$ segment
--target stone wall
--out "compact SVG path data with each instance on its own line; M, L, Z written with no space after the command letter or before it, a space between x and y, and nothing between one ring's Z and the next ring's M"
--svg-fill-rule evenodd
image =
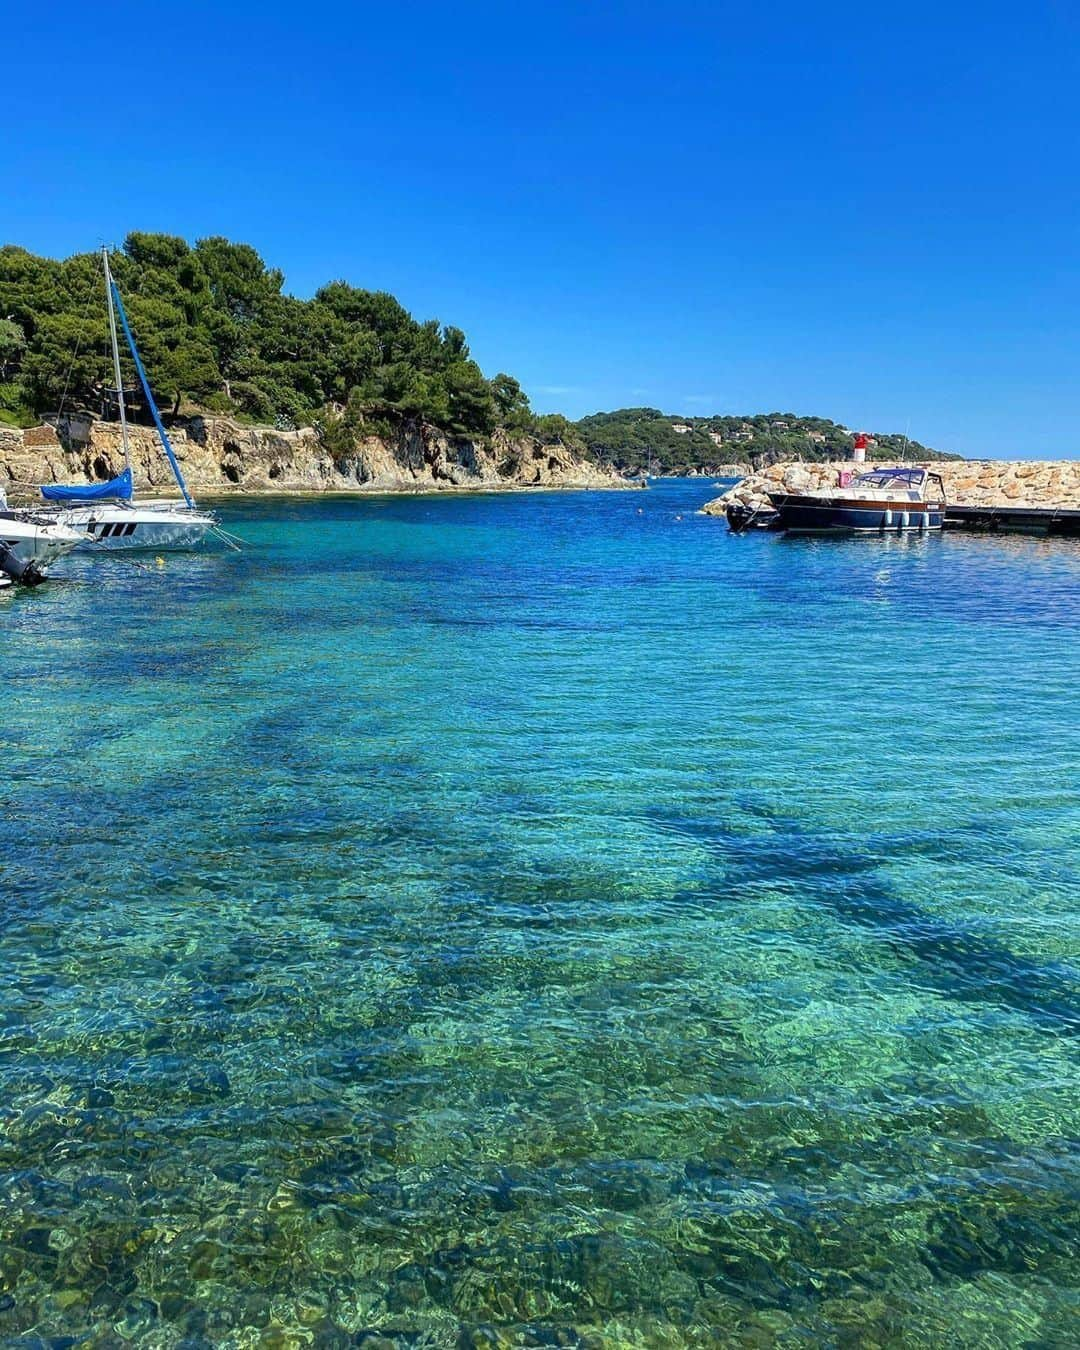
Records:
M530 436L511 438L500 430L484 442L451 437L428 425L403 426L391 439L367 437L348 456L333 460L312 428L289 431L240 425L227 417L193 417L170 428L170 438L192 493L210 495L232 492L415 491L450 489L608 487L628 486L616 473L580 459L562 445L548 445ZM22 431L0 428L0 484L13 502L36 495L37 484L106 481L124 468L119 424L74 418ZM136 425L128 429L136 485L141 492L176 494L175 482L154 430Z
M1080 460L1057 461L956 461L926 462L921 466L941 475L948 501L960 505L1080 509ZM727 493L709 502L704 509L708 514L723 515L728 502L732 500L752 505L768 505L767 491L783 488L794 491L836 486L840 471L850 472L885 466L857 466L849 460L843 462L778 464L749 475Z

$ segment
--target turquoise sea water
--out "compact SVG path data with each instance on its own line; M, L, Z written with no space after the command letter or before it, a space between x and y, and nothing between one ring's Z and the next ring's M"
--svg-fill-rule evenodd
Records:
M694 511L715 492L707 482L674 482L642 492L229 503L225 520L251 543L243 555L69 560L48 588L0 598L4 686L0 739L0 1344L185 1346L1059 1346L1076 1343L1079 1210L1080 545L976 536L814 542L741 535Z

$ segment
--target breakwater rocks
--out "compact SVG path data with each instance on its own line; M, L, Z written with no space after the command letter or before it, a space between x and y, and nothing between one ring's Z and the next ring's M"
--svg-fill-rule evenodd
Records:
M244 426L227 417L199 416L176 422L168 432L187 481L195 493L361 491L373 492L521 488L609 488L631 486L615 473L580 458L566 447L500 431L482 440L452 437L429 425L404 425L391 435L360 438L346 455L331 456L313 427L290 431ZM14 500L20 490L34 493L37 484L106 481L124 468L119 424L73 417L23 431L0 427L0 484ZM175 491L175 484L153 428L138 426L128 428L136 480L142 489Z
M1059 461L956 461L922 462L921 466L941 475L949 503L976 507L1027 507L1045 509L1080 509L1080 460ZM742 479L734 488L704 505L705 513L723 516L730 501L753 506L769 506L767 492L780 490L803 491L836 486L840 472L885 466L871 464L856 466L850 460L841 462L776 464Z

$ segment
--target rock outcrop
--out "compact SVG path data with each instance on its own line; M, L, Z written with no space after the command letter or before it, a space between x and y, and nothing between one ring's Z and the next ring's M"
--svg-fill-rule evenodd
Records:
M190 418L169 428L170 440L194 494L319 492L473 490L516 488L610 488L630 485L612 471L581 459L564 446L499 431L482 441L449 436L429 425L404 425L390 437L366 436L346 456L331 457L313 428L288 431L241 425L228 417L207 416ZM106 481L124 468L119 424L72 417L23 431L0 428L0 483L14 499L20 490L35 492L37 484ZM141 491L175 492L174 480L153 429L135 425L128 430L137 485Z
M1080 509L1080 460L1060 461L949 461L927 462L921 466L941 475L948 500L956 505ZM729 501L752 506L769 506L767 492L782 489L798 491L836 486L840 472L874 468L873 464L858 466L848 462L775 464L746 477L726 493L706 504L705 513L723 516Z

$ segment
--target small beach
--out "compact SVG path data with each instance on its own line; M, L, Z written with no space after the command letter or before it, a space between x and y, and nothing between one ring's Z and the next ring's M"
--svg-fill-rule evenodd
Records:
M244 552L127 559L72 555L45 588L4 597L0 649L21 693L4 704L0 1020L0 1341L198 1345L1067 1345L1072 1337L1080 1161L1076 878L1080 873L1080 543L971 534L820 541L734 534L699 510L719 489L702 478L658 482L647 491L221 500L222 524L248 542Z

